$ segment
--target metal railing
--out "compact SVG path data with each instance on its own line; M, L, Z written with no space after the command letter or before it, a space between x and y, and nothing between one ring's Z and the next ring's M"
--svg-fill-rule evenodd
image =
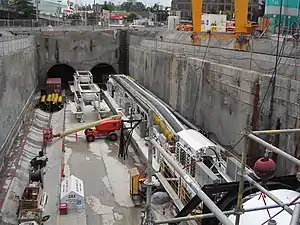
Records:
M12 54L13 53L24 49L29 47L34 46L34 39L28 36L2 36L0 39L0 57L6 55Z
M38 22L34 19L26 19L4 20L5 19L0 20L0 30L20 31L43 30L91 30L112 29L129 28L128 24L120 24L113 21L89 19L87 20L77 19L63 20L59 18L43 17ZM141 27L137 28L131 28L136 29L142 30L144 29L159 30L166 29L161 27Z

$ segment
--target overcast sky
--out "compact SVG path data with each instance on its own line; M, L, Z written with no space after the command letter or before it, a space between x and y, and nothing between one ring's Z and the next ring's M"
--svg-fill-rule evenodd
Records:
M139 0L146 5L152 6L153 5L156 3L160 2L160 5L169 6L171 5L171 0ZM93 4L94 0L78 0L79 2L79 4ZM113 0L111 1L116 4L120 4L125 1L123 0ZM98 3L104 3L105 0L95 0L97 4ZM107 0L108 3L109 0Z

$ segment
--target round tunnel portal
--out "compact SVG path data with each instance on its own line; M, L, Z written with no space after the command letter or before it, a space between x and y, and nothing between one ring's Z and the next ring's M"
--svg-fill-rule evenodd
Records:
M69 87L69 81L73 81L73 76L75 72L75 69L74 69L70 66L66 64L56 64L49 69L47 73L47 78L61 78L62 80L62 85L63 89L68 89Z
M69 87L69 82L72 82L74 73L76 72L74 68L66 64L55 64L57 65L53 65L48 71L47 74L47 78L61 78L62 80L62 85L63 89L68 89ZM110 74L116 74L116 71L113 66L110 65L105 63L99 63L90 70L93 76L93 82L99 85L99 87L105 90L106 88L106 84L108 80Z
M112 74L116 74L116 71L113 66L110 65L105 63L99 63L90 70L90 71L93 75L93 79L94 83L98 84L98 86L102 89L106 90L106 84L109 78L109 75Z

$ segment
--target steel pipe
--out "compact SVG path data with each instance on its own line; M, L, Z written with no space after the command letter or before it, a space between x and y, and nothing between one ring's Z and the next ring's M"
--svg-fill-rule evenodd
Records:
M253 140L262 145L270 150L271 150L279 155L280 155L296 164L299 166L300 166L300 160L292 156L278 148L265 141L258 137L253 134L249 134L248 137Z
M163 220L156 220L155 219L154 224L160 224L173 223L177 223L185 221L195 220L200 219L205 219L212 218L216 217L214 213L207 213L209 214L205 214L190 216L184 217L174 218ZM246 209L243 209L243 213L251 212L256 211L264 210L269 209L279 208L282 207L277 204L275 204L273 205L263 206ZM235 214L236 211L234 210L230 210L228 211L224 211L223 213L228 216L229 215ZM297 204L300 205L299 203L293 203L291 204L286 204L289 205L293 205ZM293 225L295 225L294 223ZM297 223L296 225L298 225Z
M176 132L178 132L185 129L185 128L183 125L173 114L160 100L160 99L155 96L147 91L145 91L145 88L144 88L139 85L134 81L127 76L123 75L123 79L124 77L128 82L126 83L130 83L139 89L139 93L144 96L147 100L157 108L164 118L168 119L167 120L171 125L175 131Z
M243 194L244 192L244 178L246 165L247 155L247 142L248 138L246 137L244 138L246 139L245 142L246 144L244 149L242 153L242 159L240 172L240 176L239 187L237 199L236 216L235 225L239 225L240 219L240 217L242 213Z
M294 212L291 219L290 224L291 225L300 225L300 203L299 203L295 205Z
M197 182L194 181L179 165L154 139L150 139L150 141L153 145L173 167L176 172L185 180L190 187L203 202L219 220L222 224L227 225L233 225L233 224L228 218L215 204L201 189Z
M252 131L252 133L256 135L265 134L274 134L287 133L291 133L300 132L300 129L282 129L278 130L266 130L256 131Z
M293 210L289 207L286 205L280 200L275 196L272 194L266 189L247 175L244 175L245 179L249 181L250 184L254 185L257 189L265 194L276 203L280 206L286 211L290 214L292 215L293 214Z

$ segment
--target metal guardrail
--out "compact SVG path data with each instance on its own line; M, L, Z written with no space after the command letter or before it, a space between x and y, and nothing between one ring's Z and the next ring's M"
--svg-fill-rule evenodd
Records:
M0 57L6 55L22 50L29 47L33 46L34 44L33 40L30 37L26 36L2 36L0 39Z
M11 20L0 20L0 30L19 31L33 31L40 30L44 31L59 30L92 30L115 29L120 29L124 28L126 29L151 30L164 30L167 28L159 27L149 27L129 28L128 26L112 22L96 20L83 20L79 19L73 20L65 20L54 18L49 17L49 20L44 16L38 21L31 19L30 20L26 19L22 20L23 19Z

